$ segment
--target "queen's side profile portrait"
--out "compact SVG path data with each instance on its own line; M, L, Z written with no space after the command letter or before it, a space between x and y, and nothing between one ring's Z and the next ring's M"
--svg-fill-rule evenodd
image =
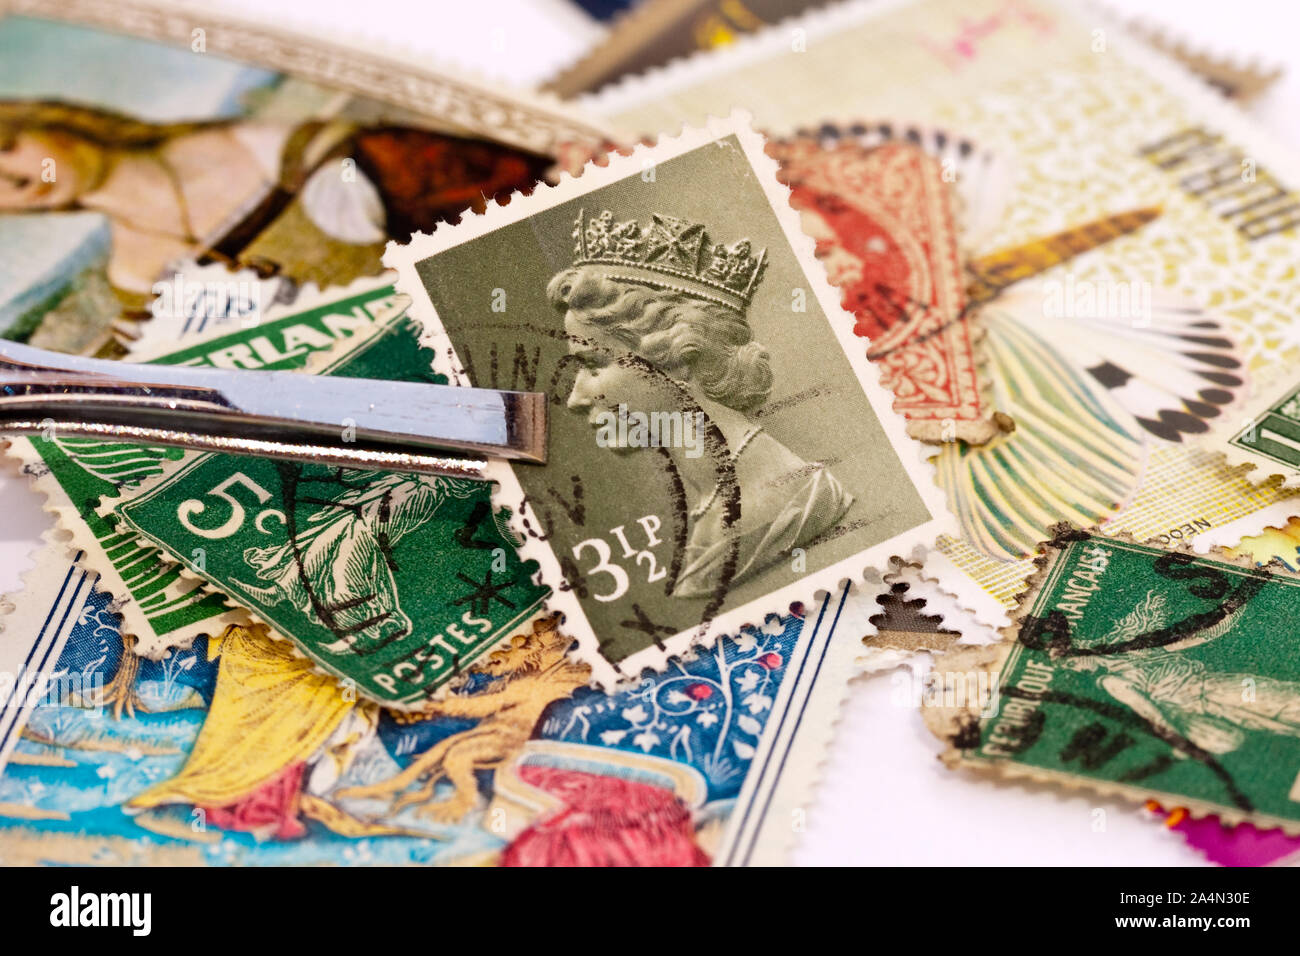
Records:
M744 581L832 529L854 500L822 462L808 462L766 431L756 415L769 399L775 381L768 352L756 338L746 315L767 265L766 250L755 252L746 238L728 245L712 242L704 225L656 213L645 226L635 219L620 222L606 210L593 218L577 215L574 264L549 280L549 303L564 315L565 334L578 369L566 405L594 426L620 406L644 412L674 411L691 417L703 414L706 454L688 454L681 447L664 447L686 495L687 539L680 570L670 590L674 597L697 598ZM626 445L609 449L620 454L634 451Z

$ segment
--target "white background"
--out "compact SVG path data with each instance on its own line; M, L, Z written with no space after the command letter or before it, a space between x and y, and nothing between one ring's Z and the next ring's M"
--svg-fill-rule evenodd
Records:
M897 693L889 674L855 681L794 861L806 864L1194 864L1202 862L1181 840L1133 805L1036 786L996 783L946 771L935 758L940 746L922 725L916 710L893 703ZM291 27L301 23L359 44L391 43L429 54L431 62L464 67L514 83L531 83L547 77L601 36L603 28L561 0L365 0L278 0L273 6L248 0L206 0L206 8ZM1253 54L1288 71L1277 85L1249 111L1279 139L1300 150L1300 50L1295 43L1300 16L1290 2L1260 0L1189 2L1184 0L1133 0L1108 4L1115 11L1161 25L1200 48L1246 60ZM49 521L25 481L6 472L0 475L0 593L15 590ZM1105 830L1096 830L1097 809L1104 810Z

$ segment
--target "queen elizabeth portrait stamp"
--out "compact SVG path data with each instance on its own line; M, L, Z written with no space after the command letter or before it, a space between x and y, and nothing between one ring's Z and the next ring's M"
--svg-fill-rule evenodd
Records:
M422 322L438 368L458 383L546 392L552 408L547 466L494 466L501 504L510 507L525 558L539 561L543 581L556 590L548 605L563 612L598 680L610 683L785 606L932 542L948 516L919 445L909 438L831 286L759 136L738 115L633 153L446 229L389 247L384 262L399 271L399 289L413 297L412 316Z
M1196 816L1215 813L1225 820L1300 831L1300 654L1290 633L1300 595L1300 578L1277 563L1261 569L1248 559L1219 554L1205 557L1058 525L1004 644L960 651L935 663L939 672L991 676L992 699L952 699L926 710L927 721L950 745L945 762L1056 782L1187 808Z

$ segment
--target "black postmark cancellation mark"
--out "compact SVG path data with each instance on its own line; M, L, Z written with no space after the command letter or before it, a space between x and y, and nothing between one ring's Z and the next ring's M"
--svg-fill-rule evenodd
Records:
M1223 549L1205 555L1062 525L1054 528L1001 645L963 649L936 662L954 693L924 712L928 725L950 745L947 762L1145 799L1153 798L1166 805L1300 833L1300 647L1291 635L1300 605L1300 577L1276 562L1264 567ZM993 699L957 698L965 675L982 675Z
M543 391L551 406L548 465L493 464L498 503L510 507L525 559L535 559L584 656L606 684L663 664L669 656L774 613L924 548L951 525L922 448L909 437L838 300L758 137L735 115L599 167L402 246L390 246L387 255L442 371L459 384Z

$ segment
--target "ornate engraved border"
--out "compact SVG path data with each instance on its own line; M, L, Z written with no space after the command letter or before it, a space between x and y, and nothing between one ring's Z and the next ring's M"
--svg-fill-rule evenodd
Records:
M0 0L0 12L83 24L175 45L190 46L195 28L203 28L207 51L294 75L455 124L469 132L519 148L551 155L560 142L608 139L610 133L598 120L590 119L553 96L500 88L498 84L452 75L429 64L427 57L367 39L367 49L352 48L326 35L294 33L204 11L167 0L152 3L139 0Z

